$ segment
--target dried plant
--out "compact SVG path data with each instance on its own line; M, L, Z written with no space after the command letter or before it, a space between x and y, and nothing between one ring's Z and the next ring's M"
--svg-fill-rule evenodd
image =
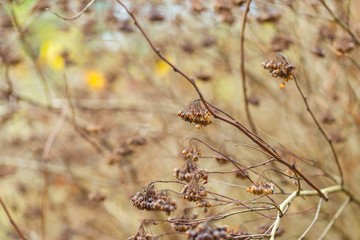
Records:
M0 87L1 114L0 127L4 141L0 158L0 178L6 178L0 202L9 224L0 228L0 238L76 239L81 238L145 240L166 239L191 239L196 240L301 238L355 239L359 234L358 226L359 192L356 188L360 123L359 79L360 65L358 61L360 38L356 24L360 19L353 11L360 6L358 2L304 1L217 0L155 1L53 1L37 0L25 4L20 1L8 1L0 4L0 31L3 37L0 41L0 73L4 80ZM280 79L280 89L273 87L268 78ZM181 120L195 126L193 130ZM38 34L45 29L49 34Z

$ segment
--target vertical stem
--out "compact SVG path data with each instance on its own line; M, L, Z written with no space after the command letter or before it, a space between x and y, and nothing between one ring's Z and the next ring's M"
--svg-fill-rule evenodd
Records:
M246 25L247 15L249 11L251 0L247 0L246 4L245 9L242 16L242 25L241 29L240 46L240 52L241 62L240 67L242 83L243 96L244 100L246 116L250 125L251 130L255 133L257 132L256 127L253 121L249 108L249 103L248 99L247 86L245 70L245 51L244 47L245 37L245 31Z

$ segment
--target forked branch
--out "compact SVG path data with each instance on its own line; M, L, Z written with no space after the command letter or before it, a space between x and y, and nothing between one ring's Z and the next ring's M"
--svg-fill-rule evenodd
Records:
M156 48L146 33L137 20L135 16L120 0L116 0L126 11L133 20L135 25L140 31L148 43L151 48L157 55L160 58L172 68L176 72L184 78L192 85L207 109L215 118L227 123L237 128L238 129L262 149L268 153L278 161L282 164L286 166L298 176L302 179L314 189L316 190L321 197L327 200L327 197L321 192L319 188L315 186L312 182L297 169L294 165L289 163L275 152L275 150L259 136L250 131L238 121L231 117L230 119L224 117L215 112L213 108L208 103L205 99L202 93L195 82L195 80L189 77L172 63L162 54L158 48ZM227 116L229 114L224 114Z

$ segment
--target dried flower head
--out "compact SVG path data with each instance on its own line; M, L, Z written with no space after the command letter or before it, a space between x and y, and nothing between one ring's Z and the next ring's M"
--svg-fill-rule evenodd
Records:
M192 213L191 210L192 209L186 208L175 218L169 218L169 222L171 222L171 225L174 230L180 232L185 232L197 226L199 224L195 222L191 222L191 220L193 220L197 218L197 215Z
M255 195L266 195L273 194L274 192L275 187L273 183L269 182L264 183L256 182L256 183L247 188L247 192L251 193Z
M203 180L202 184L206 184L208 180L208 172L207 170L198 168L197 164L193 161L192 160L188 160L182 168L178 169L176 168L174 171L174 175L178 180L182 181L189 182L193 180L198 181Z
M134 206L141 210L156 211L163 211L167 213L168 215L177 208L177 205L175 200L170 198L164 191L158 191L152 183L150 186L144 187L141 191L136 193L131 200Z
M128 240L154 240L158 239L157 237L146 232L148 231L145 230L145 226L151 223L149 223L144 220L140 226L138 228L134 236L129 237ZM152 224L156 224L156 222L152 222Z
M200 128L202 126L206 126L212 123L210 117L211 115L209 111L202 105L202 101L200 99L196 99L191 102L190 103L183 111L179 111L178 114L183 120L190 123L194 123L196 124L196 128Z
M262 63L262 66L270 72L271 76L275 78L279 77L283 79L283 81L280 85L281 88L284 88L286 82L293 79L295 75L295 71L296 67L283 55L280 53L276 53L276 57L273 59L265 61L267 62Z
M196 145L194 144L190 144L189 147L183 150L182 153L183 156L185 160L192 159L194 161L198 161L199 157L201 156L201 152L200 148Z
M207 190L201 185L198 182L194 181L190 183L185 185L181 192L181 193L180 197L190 202L197 202L203 199L207 196Z
M199 225L195 228L186 232L188 239L193 240L205 240L209 239L216 240L228 239L232 239L232 237L228 232L228 231L227 227L213 227L208 223L204 223Z

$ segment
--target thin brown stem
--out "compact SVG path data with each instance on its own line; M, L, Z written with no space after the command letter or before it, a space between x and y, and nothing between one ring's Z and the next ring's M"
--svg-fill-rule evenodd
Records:
M187 80L193 87L197 93L199 97L214 118L218 119L231 125L238 129L262 149L267 152L278 161L282 164L286 166L292 171L296 174L300 176L304 181L317 191L319 195L323 198L327 200L327 197L321 192L319 188L315 186L312 182L297 169L294 165L289 163L275 152L275 150L268 145L262 138L250 131L239 122L232 118L228 119L214 112L210 105L208 104L199 88L198 87L194 79L193 79L188 76L167 59L160 51L158 48L156 48L146 33L137 20L135 16L120 0L116 0L125 10L133 20L135 25L140 31L147 42L151 48L157 55L160 58L171 67L173 71L177 73Z
M11 215L6 206L1 197L0 198L0 203L8 218L12 226L13 226L17 233L20 239L25 240L27 239L22 232L13 219Z
M327 135L316 118L308 103L307 98L304 94L298 82L296 77L294 75L294 80L297 88L305 104L307 110L311 116L314 122L325 139L330 147L336 164L340 175L340 184L343 185L344 183L343 178L343 174L341 166L339 161L338 156L331 140Z
M249 107L249 102L248 98L247 85L245 70L245 51L244 47L245 39L245 31L247 19L247 15L249 11L251 0L247 0L245 8L242 17L241 35L240 40L240 54L241 60L240 67L242 84L243 96L245 108L246 116L250 125L251 130L255 133L257 132L256 127L252 118Z

